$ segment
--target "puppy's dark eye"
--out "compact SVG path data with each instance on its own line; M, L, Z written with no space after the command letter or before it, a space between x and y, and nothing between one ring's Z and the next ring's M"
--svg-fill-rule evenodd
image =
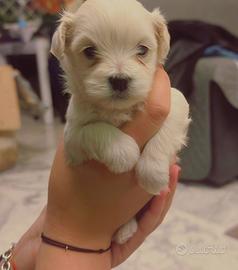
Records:
M85 51L83 51L86 57L91 60L92 58L93 60L96 56L97 52L95 47L91 46L92 47L87 47L87 48L83 50Z
M139 47L138 45L138 51L137 55L140 56L144 56L148 53L149 49L145 46L144 45L140 45Z

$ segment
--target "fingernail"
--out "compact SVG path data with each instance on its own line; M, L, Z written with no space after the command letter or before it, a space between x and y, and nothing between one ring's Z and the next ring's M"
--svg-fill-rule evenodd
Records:
M175 167L176 168L174 174L176 182L177 180L178 182L181 172L181 167L176 164Z

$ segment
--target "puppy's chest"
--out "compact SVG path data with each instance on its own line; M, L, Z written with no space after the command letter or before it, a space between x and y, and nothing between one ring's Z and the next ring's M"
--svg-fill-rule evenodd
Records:
M98 111L96 112L95 113L95 117L94 121L101 121L109 123L117 127L122 125L124 123L132 120L134 113L134 111L126 112L111 111L109 112Z
M113 125L114 126L118 127L127 122L132 120L136 112L145 110L144 109L144 104L140 104L136 105L128 110L104 110L103 108L99 108L91 105L83 104L82 103L77 106L74 105L77 105L71 102L67 113L67 120L74 125L76 124L80 126L84 126L91 123L100 122L105 122Z

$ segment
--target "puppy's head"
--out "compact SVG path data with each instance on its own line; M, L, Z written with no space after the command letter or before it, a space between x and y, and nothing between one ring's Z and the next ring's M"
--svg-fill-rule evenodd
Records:
M140 3L135 0L86 0L75 13L65 12L61 19L61 22L53 38L51 51L59 60L65 72L70 91L75 95L77 95L94 104L100 105L105 108L125 109L145 100L149 92L155 70L158 63L163 63L169 50L169 36L165 21L159 10L155 10L151 13L144 8Z

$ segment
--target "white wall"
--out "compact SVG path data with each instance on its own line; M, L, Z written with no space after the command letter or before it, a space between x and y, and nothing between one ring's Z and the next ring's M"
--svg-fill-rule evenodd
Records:
M167 19L197 19L217 24L227 28L229 30L238 36L238 0L140 0L148 9L152 9L159 6L165 15Z

